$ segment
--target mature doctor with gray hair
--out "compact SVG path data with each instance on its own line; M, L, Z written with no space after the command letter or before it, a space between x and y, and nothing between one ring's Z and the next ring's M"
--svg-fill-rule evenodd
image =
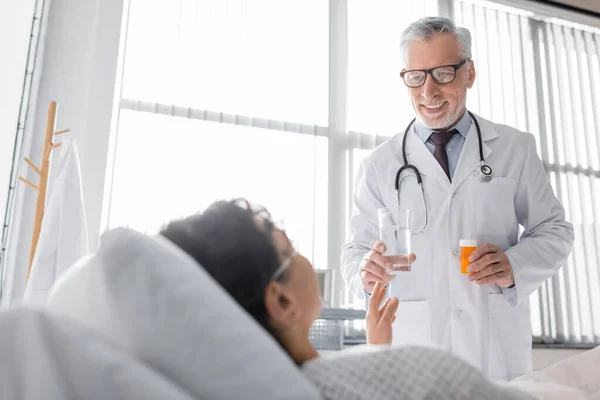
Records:
M401 299L393 331L393 345L420 344L441 348L460 356L493 378L509 380L532 370L532 335L530 321L529 296L564 264L570 252L574 238L572 225L565 220L564 208L555 196L536 150L534 137L509 126L493 123L466 110L466 97L476 78L475 64L471 57L471 36L467 29L455 26L450 19L433 17L421 19L411 24L402 34L401 45L404 67L400 73L410 95L416 118L407 128L373 150L362 162L355 187L350 240L342 248L342 271L346 284L359 296L368 296L377 281L388 283L388 295ZM410 209L411 251L416 257L410 267L398 272L394 267L399 261L383 254L386 250L379 233L378 211L387 207L398 220L399 209ZM477 241L477 245L461 274L460 245L462 239ZM519 238L519 226L524 229Z

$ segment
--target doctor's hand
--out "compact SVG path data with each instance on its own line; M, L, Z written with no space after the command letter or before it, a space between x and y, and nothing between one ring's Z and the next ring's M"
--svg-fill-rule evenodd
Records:
M507 255L498 246L490 244L485 244L477 247L471 255L469 259L471 263L467 270L470 274L468 279L479 284L498 284L501 288L506 288L514 284L514 277L512 267Z
M398 308L399 302L397 298L388 298L383 306L379 308L386 294L385 285L380 282L376 282L369 303L366 318L366 335L367 343L376 345L387 344L391 344L392 340L392 324L395 320L395 313Z
M371 250L364 256L360 266L359 274L364 288L369 294L373 293L374 287L377 282L381 282L385 285L395 277L387 272L392 270L399 271L410 271L410 267L404 267L394 268L392 263L401 264L411 264L417 259L413 253L408 256L397 256L387 257L382 254L387 250L385 245L382 241L374 240L371 243Z

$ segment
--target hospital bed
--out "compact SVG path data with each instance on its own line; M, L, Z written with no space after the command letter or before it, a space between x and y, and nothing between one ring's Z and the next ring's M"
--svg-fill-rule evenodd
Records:
M189 257L163 237L143 235L123 227L104 233L98 252L81 260L57 281L44 310L17 309L0 313L0 398L18 400L47 399L135 399L199 399L203 400L248 399L318 399L320 394L270 336L248 315ZM590 367L600 372L600 349L596 349L528 377L524 377L515 384L538 393L545 399L600 399L600 380L589 373ZM564 374L574 366L588 372L577 381ZM565 397L577 392L580 397Z

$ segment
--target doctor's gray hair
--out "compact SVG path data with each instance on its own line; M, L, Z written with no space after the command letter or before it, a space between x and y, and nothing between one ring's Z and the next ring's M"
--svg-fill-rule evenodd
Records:
M429 39L434 35L438 33L450 33L454 35L458 41L461 49L461 58L471 58L471 35L468 29L461 27L457 27L452 20L442 17L424 17L410 24L402 33L400 46L403 56L406 57L406 51L409 43L415 40L425 40Z

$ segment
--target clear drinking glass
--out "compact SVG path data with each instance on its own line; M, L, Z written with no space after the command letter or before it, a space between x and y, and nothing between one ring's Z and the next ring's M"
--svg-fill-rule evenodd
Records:
M383 255L389 257L393 264L394 269L387 272L392 274L409 271L411 265L408 257L411 253L410 209L399 209L399 216L397 220L389 208L382 208L378 210L378 215L380 235L380 240L386 244L386 250Z

